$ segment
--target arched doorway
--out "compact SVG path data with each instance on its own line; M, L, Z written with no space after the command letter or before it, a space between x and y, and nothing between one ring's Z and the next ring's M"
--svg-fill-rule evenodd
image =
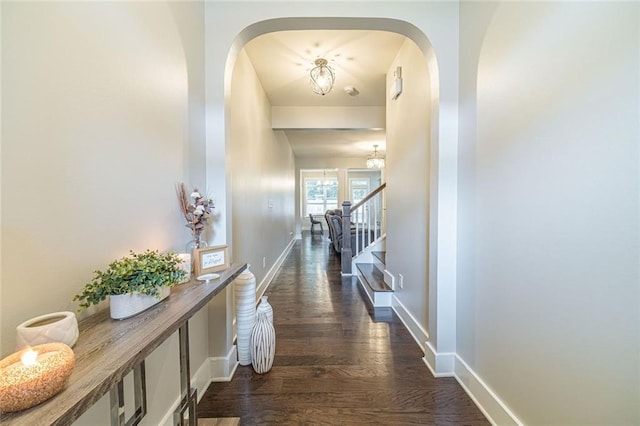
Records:
M254 22L242 29L234 39L226 57L224 77L218 74L215 86L216 97L212 110L217 124L227 124L227 106L231 95L229 83L238 53L247 42L260 35L275 31L325 29L349 30L364 29L395 32L410 38L422 51L427 61L430 76L431 98L431 111L432 175L430 201L431 209L429 266L430 264L428 318L429 332L428 341L421 344L426 354L424 359L436 375L450 375L453 371L452 357L455 352L455 220L456 163L455 153L457 122L451 119L457 109L457 104L443 111L441 107L441 92L440 69L433 46L423 31L407 21L383 18L327 18L306 17L302 18L275 18ZM225 146L231 143L223 127L208 133L207 147L215 143L215 139L222 137L225 141ZM224 172L218 170L207 174L208 183L213 178L224 178ZM219 148L211 150L224 154L225 148ZM219 105L221 91L225 106ZM446 194L441 191L444 176ZM215 162L221 166L225 166L219 157ZM450 143L443 146L443 135ZM227 234L232 233L227 223Z

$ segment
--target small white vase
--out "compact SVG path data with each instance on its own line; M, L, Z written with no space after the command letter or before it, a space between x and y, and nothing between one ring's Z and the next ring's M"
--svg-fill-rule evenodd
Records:
M165 286L160 288L160 298L143 294L132 294L110 295L110 316L114 319L125 319L133 316L155 305L166 298L170 295L170 288Z
M268 300L268 296L261 296L261 301L256 310L256 320L258 315L262 312L266 313L268 319L271 324L273 324L273 309L271 305L269 304Z
M77 318L73 312L64 311L47 314L30 319L22 323L16 327L16 349L19 350L27 346L33 346L47 343L60 342L72 347L76 342L79 335Z

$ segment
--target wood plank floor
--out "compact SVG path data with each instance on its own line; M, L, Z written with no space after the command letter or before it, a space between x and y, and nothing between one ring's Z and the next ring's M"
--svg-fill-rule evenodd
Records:
M198 416L205 418L240 417L243 426L263 424L346 425L369 424L402 425L485 425L489 423L453 378L434 379L421 359L423 354L395 313L389 308L368 308L356 282L340 276L340 259L330 248L324 236L306 234L294 247L266 292L273 307L276 333L276 354L273 369L265 375L255 374L250 366L239 367L232 381L224 383L212 383L198 405Z
M241 423L239 418L209 418L205 419L201 417L198 421L198 426L237 426Z

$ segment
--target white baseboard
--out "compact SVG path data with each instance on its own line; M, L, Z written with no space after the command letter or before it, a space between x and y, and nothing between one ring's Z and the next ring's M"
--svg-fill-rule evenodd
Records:
M259 300L266 290L275 276L281 266L295 243L296 239L294 237L288 244L280 255L276 261L269 270L263 279L257 287L256 294L256 300Z
M200 400L209 386L211 382L211 368L210 357L203 362L203 363L191 379L191 386L197 388L197 400L200 401Z
M511 411L507 406L486 384L469 366L460 356L455 353L438 353L433 347L430 342L426 341L426 350L423 360L435 378L436 377L454 377L484 415L493 425L513 425L522 426L523 424Z
M398 298L396 294L394 294L392 300L392 308L401 320L416 342L423 352L426 352L425 343L429 339L429 335L410 312L406 308Z
M199 402L209 386L211 382L215 382L230 381L234 374L238 365L237 356L237 348L234 344L226 356L222 357L211 357L206 359L191 379L191 386L197 388L197 401ZM163 417L159 424L163 426L174 426L173 415L182 400L179 395L167 412Z
M427 341L425 345L425 355L423 360L431 372L434 377L453 377L455 372L454 371L455 359L456 353L438 353L433 347L430 342Z
M510 410L501 400L468 365L457 355L455 357L455 377L461 386L491 423L494 425L524 425Z
M207 386L212 382L226 382L232 379L238 365L237 346L233 345L227 355L223 357L212 357L208 358L210 366L210 379Z

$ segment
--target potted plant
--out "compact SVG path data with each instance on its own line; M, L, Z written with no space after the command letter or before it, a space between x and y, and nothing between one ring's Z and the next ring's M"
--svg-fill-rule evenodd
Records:
M109 264L107 269L103 271L95 271L95 275L91 282L86 284L81 293L76 295L73 300L80 301L79 311L101 302L109 296L111 317L115 319L124 319L143 311L158 303L169 295L171 287L180 282L185 275L185 271L180 266L181 260L176 253L161 254L157 251L146 250L142 253L130 252L130 256L121 258Z

